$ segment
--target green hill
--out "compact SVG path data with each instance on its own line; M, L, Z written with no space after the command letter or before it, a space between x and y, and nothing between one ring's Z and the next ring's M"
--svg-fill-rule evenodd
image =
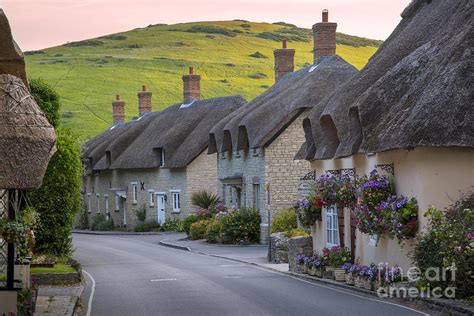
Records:
M233 21L189 23L172 25L155 25L93 39L70 43L57 47L26 53L27 71L31 78L42 78L59 92L62 99L62 124L85 138L91 138L111 125L111 103L117 93L126 101L126 115L128 119L136 116L138 110L136 93L142 85L147 85L153 93L153 106L155 111L182 100L182 76L191 64L202 77L201 87L203 98L239 94L250 100L273 84L273 50L280 47L281 39L288 38L290 47L296 49L295 65L297 69L312 64L312 38L310 30L295 27L285 23L256 23L240 20ZM337 53L359 69L363 67L381 42L338 33Z

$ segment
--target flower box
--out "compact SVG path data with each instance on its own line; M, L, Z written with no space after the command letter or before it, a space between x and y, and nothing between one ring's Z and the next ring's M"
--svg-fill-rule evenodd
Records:
M372 290L374 289L374 285L371 280L368 279L368 278L363 281L363 288L365 288L367 290Z
M364 285L366 278L359 276L355 276L354 279L354 285L359 288L364 288Z
M326 267L325 271L323 273L323 278L328 279L334 279L334 268L332 267Z
M308 274L314 276L316 275L316 269L317 271L316 267L312 266L309 268L308 269Z
M351 273L347 273L345 276L345 281L347 285L354 285L354 277Z
M304 265L301 265L301 272L304 274L308 274L308 266L306 264L302 264Z
M323 277L324 270L322 269L316 269L316 271L315 276L321 278Z
M336 268L334 271L334 277L336 281L341 282L345 282L346 270L345 270L341 268Z

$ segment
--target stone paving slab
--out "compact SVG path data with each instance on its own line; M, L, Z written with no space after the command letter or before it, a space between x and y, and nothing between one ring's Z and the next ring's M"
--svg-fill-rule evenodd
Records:
M35 316L49 316L53 315L70 316L74 315L75 310L77 303L80 299L84 288L82 284L78 286L64 287L40 287L39 290L37 299Z

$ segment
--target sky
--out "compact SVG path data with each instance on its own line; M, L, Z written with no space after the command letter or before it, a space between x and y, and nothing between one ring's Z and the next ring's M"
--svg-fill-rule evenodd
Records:
M170 24L186 22L243 19L255 22L277 22L282 21L302 27L310 28L315 22L320 22L322 9L329 9L329 21L338 23L338 31L344 33L376 39L386 39L400 21L400 14L411 0L0 0L0 5L9 19L15 39L23 51L39 49L60 45L70 41L75 41L128 30L139 27L144 27L150 24L165 23Z

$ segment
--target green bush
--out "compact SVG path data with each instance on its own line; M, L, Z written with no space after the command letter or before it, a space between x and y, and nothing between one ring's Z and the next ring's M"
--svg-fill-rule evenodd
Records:
M290 231L290 230L298 228L297 227L297 217L296 212L292 209L285 209L276 214L274 218L272 219L271 228L271 233L282 232Z
M189 237L190 234L190 228L192 224L198 221L199 221L199 217L196 215L193 214L188 216L183 220L183 226L184 230Z
M225 215L219 217L222 227L222 243L239 244L246 244L260 241L259 240L260 234L260 216L258 211L253 209L242 209L238 211L230 211Z
M146 206L144 203L139 209L135 209L134 212L136 216L138 221L140 222L144 222L146 219Z
M42 186L38 189L33 191L28 195L32 206L38 211L40 218L40 224L36 234L36 251L51 253L60 256L68 256L71 252L71 245L72 237L71 232L74 219L80 208L80 196L82 165L79 156L79 149L76 143L75 137L67 130L63 129L56 130L57 135L56 152L51 159L44 177Z
M307 236L311 235L310 234L307 230L299 228L294 228L296 229L292 229L283 233L284 236L288 238L303 236L303 237Z
M81 229L85 230L90 228L89 217L86 207L82 203L79 219L79 223L78 228Z
M212 221L207 225L204 237L207 241L212 242L221 242L222 238L222 230L223 226L220 220L216 219Z
M268 57L258 51L256 51L256 52L249 55L249 57L256 58L264 58L264 59Z
M92 231L112 231L114 228L114 223L112 219L107 220L105 216L102 214L97 214L92 218L90 227Z
M158 222L155 220L151 220L137 224L134 228L134 231L137 232L143 232L158 231L160 230L160 226Z
M169 220L167 221L161 226L160 231L180 232L184 232L184 221L179 219L172 219L174 220Z
M51 125L55 128L59 126L60 122L60 103L59 96L56 91L41 79L29 79L29 82L31 93L37 103L43 112L45 116Z
M191 197L191 201L194 206L197 206L203 209L207 209L211 206L215 205L220 202L219 201L219 196L205 190L204 190L197 192L193 193Z
M474 295L474 239L472 235L474 231L474 194L462 197L459 201L445 211L432 208L426 211L425 216L430 218L428 228L420 237L416 243L413 258L416 265L421 271L422 278L419 284L420 286L441 287L441 288L452 287L456 287L456 298L468 298ZM429 269L448 269L454 264L456 267L455 278L452 278L451 270L446 272L446 280L437 281L427 280L424 273Z
M192 240L203 239L205 235L207 226L209 223L209 221L207 220L201 220L191 224L190 229L190 236Z

